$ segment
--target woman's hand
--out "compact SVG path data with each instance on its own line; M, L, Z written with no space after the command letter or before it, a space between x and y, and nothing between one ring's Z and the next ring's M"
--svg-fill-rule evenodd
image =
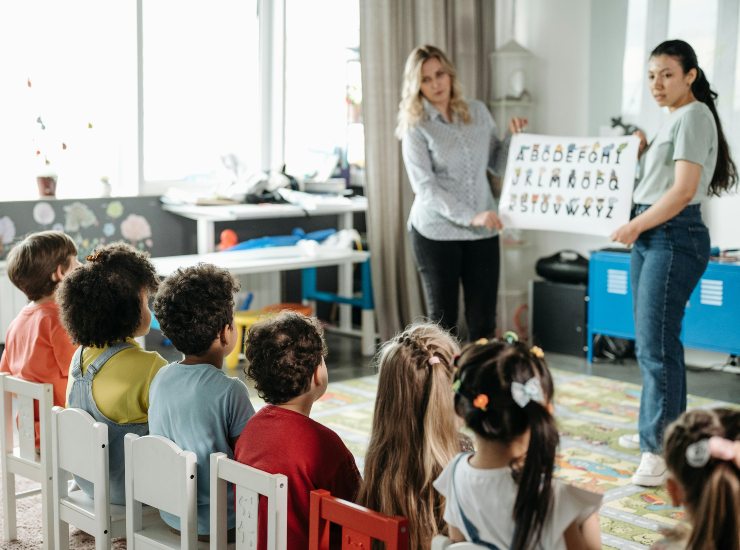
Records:
M477 213L471 221L471 226L478 227L484 227L490 230L497 229L502 229L503 225L496 212L490 210Z
M637 225L634 220L617 229L610 237L612 241L615 241L625 245L632 245L640 235L641 231Z
M528 121L526 118L518 117L513 117L509 124L509 130L512 134L521 133L525 130L528 125Z
M634 136L638 137L640 141L638 147L638 160L642 156L645 151L647 147L647 141L645 133L640 130L636 130L633 134Z

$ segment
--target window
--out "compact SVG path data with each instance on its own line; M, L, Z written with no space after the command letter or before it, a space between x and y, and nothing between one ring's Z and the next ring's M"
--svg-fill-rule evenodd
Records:
M3 93L0 109L0 200L35 199L38 195L36 176L43 172L53 172L58 176L57 196L62 198L100 195L103 191L102 178L108 178L113 193L118 195L135 194L138 188L136 138L136 3L131 1L104 3L94 0L72 0L65 2L44 0L35 2L11 2L0 5L0 87Z
M260 169L260 123L258 93L258 70L259 30L256 0L211 0L207 3L177 0L157 0L143 5L144 177L146 182L174 182L206 180L210 183L228 176L222 157L234 154L243 166L244 175Z
M677 38L688 42L694 49L698 57L699 65L705 72L709 81L713 82L715 52L717 37L718 6L716 0L705 0L698 3L691 0L671 0L669 10L668 38L672 39Z
M630 0L628 5L627 28L623 69L622 115L626 121L633 121L640 114L641 104L645 82L646 44L645 46L647 15L647 0Z
M364 167L364 134L361 109L362 94L359 55L359 0L322 0L320 10L315 3L302 0L286 0L286 100L285 159L287 172L298 177L312 176L337 160L347 171L350 163L354 167Z

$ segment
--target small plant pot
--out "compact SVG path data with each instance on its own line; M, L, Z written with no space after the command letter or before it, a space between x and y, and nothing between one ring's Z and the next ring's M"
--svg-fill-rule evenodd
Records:
M56 194L57 180L56 176L37 176L37 182L39 194L40 197L49 197L53 198Z

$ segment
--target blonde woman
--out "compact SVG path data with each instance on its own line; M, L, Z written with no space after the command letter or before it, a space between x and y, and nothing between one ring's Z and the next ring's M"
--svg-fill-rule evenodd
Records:
M454 409L452 386L454 356L460 351L455 338L435 324L415 324L385 344L380 351L379 360L380 374L370 444L365 458L364 479L358 498L358 503L385 514L403 516L409 519L410 550L425 550L430 547L431 539L444 528L443 503L440 495L433 489L432 483L448 463L461 449L461 441Z
M396 134L402 141L403 158L415 197L408 220L408 229L426 300L429 318L456 332L460 281L463 286L466 322L471 340L494 336L499 266L499 242L497 232L502 227L486 175L488 166L497 174L502 175L508 149L508 139L499 140L497 126L484 104L476 100L465 101L453 66L442 51L433 46L420 46L411 53L406 63ZM513 118L509 126L510 133L523 131L527 119Z

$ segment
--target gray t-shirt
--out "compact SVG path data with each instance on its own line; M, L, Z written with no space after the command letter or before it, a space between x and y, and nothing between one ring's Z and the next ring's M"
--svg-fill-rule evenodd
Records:
M706 104L695 101L673 111L643 156L642 163L642 178L636 185L633 195L633 203L638 204L652 204L658 201L673 184L675 177L675 161L684 160L700 165L702 169L699 186L690 204L699 204L706 195L716 166L718 146L717 130L714 118Z
M173 363L162 368L152 381L149 394L149 429L151 434L167 437L183 449L194 452L197 456L197 494L198 534L208 534L210 515L210 453L223 452L233 460L234 454L229 440L238 438L254 411L245 384L237 378L228 377L222 370L207 364L188 365ZM234 498L227 498L228 515L227 528L235 527ZM163 520L176 529L180 528L179 517L160 511Z

